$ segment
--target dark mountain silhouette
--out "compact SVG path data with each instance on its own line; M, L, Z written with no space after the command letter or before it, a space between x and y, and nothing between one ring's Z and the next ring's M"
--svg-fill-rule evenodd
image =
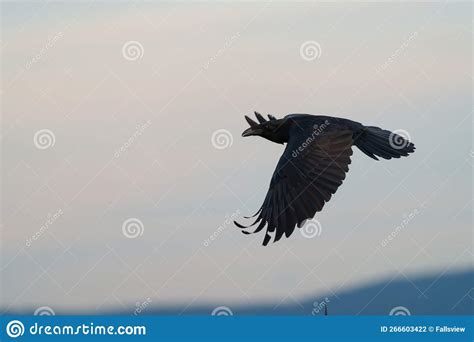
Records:
M279 299L273 302L257 303L253 305L244 305L233 302L225 303L221 302L203 304L197 303L188 307L188 303L177 303L173 305L155 307L152 302L141 310L140 315L210 315L214 309L223 306L227 307L231 310L233 315L324 315L326 310L329 315L388 315L393 308L403 307L396 312L403 313L405 308L413 315L474 315L474 269L413 277L409 279L402 277L381 280L367 285L363 285L340 291L336 296L329 294L310 295L300 299L299 304L293 301L280 303ZM135 305L131 303L130 310L111 308L105 308L100 312L94 311L55 310L58 315L73 314L95 314L132 315L136 314ZM2 314L32 314L35 308L27 310L4 312Z
M357 287L339 292L336 297L330 294L307 296L300 301L301 306L296 303L284 303L275 308L279 301L272 303L264 303L247 306L229 303L214 303L217 305L200 305L192 306L181 312L186 305L163 308L153 308L147 309L145 314L155 315L162 314L209 315L215 307L224 305L230 307L234 315L323 315L327 306L328 315L388 315L393 308L402 307L408 309L411 315L474 315L474 270L465 270L457 272L422 276L409 280L405 278L386 279L367 285Z

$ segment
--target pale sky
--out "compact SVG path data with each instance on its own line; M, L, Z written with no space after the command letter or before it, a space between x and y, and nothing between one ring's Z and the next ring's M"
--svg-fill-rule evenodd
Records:
M289 302L313 293L330 293L380 279L453 271L472 267L472 44L470 3L405 3L287 3L283 2L166 4L48 3L2 4L2 205L2 310L46 305L55 308L98 310L107 307L135 307L135 303L152 297L154 306L169 303L196 304L210 301L218 303ZM243 117L255 110L281 117L291 112L338 116L391 130L405 129L417 147L415 154L401 160L375 162L355 149L347 180L317 218L322 228L321 234L308 240L299 233L265 248L261 244L264 235L243 235L231 224L226 224L226 216L254 214L263 201L272 173L284 147L258 138L240 138L247 125ZM143 225L142 235L128 239L121 230L124 221L136 217ZM210 137L219 129L227 130L232 143L224 149L214 148ZM299 49L307 41L317 42L321 49L317 59L306 61ZM34 134L46 128L55 143L44 149L35 146ZM380 243L412 214L416 213L386 247ZM216 232L216 238L208 246L203 242ZM45 230L48 215L56 216Z

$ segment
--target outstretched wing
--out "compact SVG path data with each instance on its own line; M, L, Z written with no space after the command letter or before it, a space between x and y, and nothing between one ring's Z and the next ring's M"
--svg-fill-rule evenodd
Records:
M305 220L313 218L316 212L321 211L325 203L329 201L331 197L342 183L351 161L353 138L353 133L348 130L336 130L312 135L304 134L292 135L279 161L271 179L270 186L262 206L254 216L258 216L254 223L249 226L244 226L236 222L237 227L246 228L259 224L253 232L242 230L247 234L259 232L266 226L266 234L262 245L267 245L274 232L274 242L278 241L284 234L288 237L292 234L296 226L301 227Z

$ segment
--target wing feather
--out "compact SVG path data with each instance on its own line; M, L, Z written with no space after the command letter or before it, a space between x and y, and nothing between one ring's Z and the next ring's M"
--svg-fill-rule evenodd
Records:
M349 130L334 130L321 133L308 144L308 136L304 134L298 134L296 138L290 138L286 148L278 163L271 180L269 189L261 208L254 216L258 215L257 219L251 226L259 223L254 233L259 232L266 226L266 232L263 244L267 245L273 237L274 242L279 241L284 234L288 238L294 231L296 226L300 227L307 220L313 218L316 213L322 209L343 182L349 169L351 161L353 138L353 133ZM295 157L292 152L298 150L306 141L306 147ZM239 224L239 228L247 228Z

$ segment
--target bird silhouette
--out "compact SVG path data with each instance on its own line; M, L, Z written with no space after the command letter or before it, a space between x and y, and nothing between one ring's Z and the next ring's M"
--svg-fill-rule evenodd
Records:
M255 111L257 122L246 116L245 117L250 127L243 132L242 137L259 136L276 143L282 144L286 143L286 147L273 173L268 191L262 205L255 215L245 218L249 219L257 216L254 222L247 226L234 222L246 234L259 233L266 225L266 232L263 242L264 247L272 238L275 243L284 236L289 237L294 231L296 226L300 229L307 220L313 218L316 212L320 212L344 180L351 164L352 146L356 146L364 153L375 160L397 158L407 156L415 150L415 146L401 135L377 127L367 126L351 120L335 117L304 114L290 114L279 120L270 114L267 119ZM252 232L246 229L254 225L258 225Z

